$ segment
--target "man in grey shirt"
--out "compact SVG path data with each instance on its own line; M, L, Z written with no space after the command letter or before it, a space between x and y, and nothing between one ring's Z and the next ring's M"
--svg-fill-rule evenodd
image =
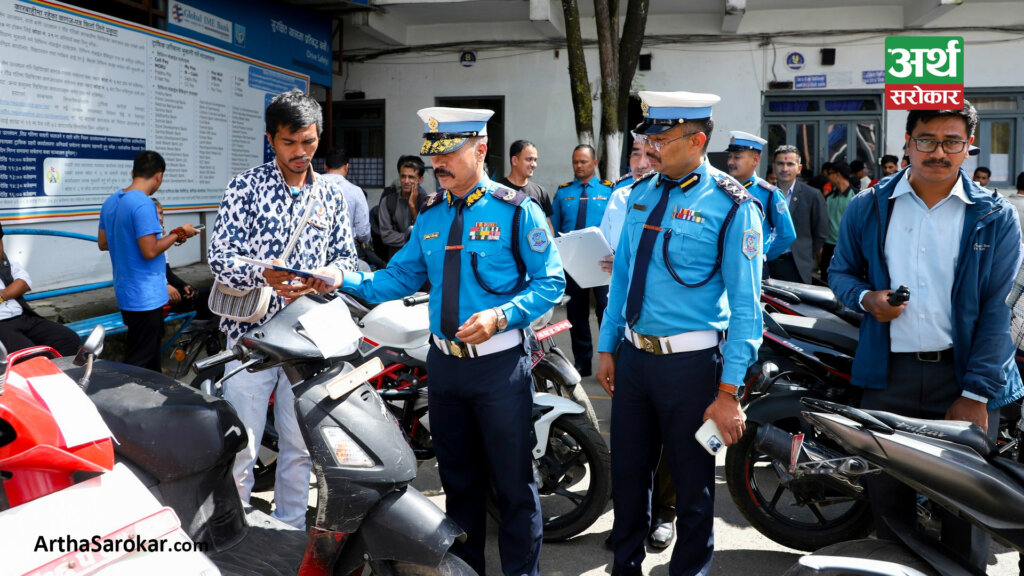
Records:
M358 243L363 244L369 242L371 238L368 206L365 193L361 188L351 183L347 178L349 170L349 160L345 150L341 148L332 148L326 153L325 158L326 171L323 175L324 179L330 182L335 183L342 189L350 214L354 236Z
M387 249L386 260L388 260L403 247L408 240L420 208L427 196L421 186L425 170L424 162L417 156L401 156L398 162L399 180L398 187L390 186L383 192L378 209L379 229L382 240Z

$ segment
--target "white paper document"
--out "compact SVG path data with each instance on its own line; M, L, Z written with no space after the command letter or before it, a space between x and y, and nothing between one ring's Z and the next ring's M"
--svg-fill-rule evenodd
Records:
M582 288L589 288L599 286L605 286L609 284L611 275L603 271L597 262L601 259L614 253L598 227L588 227L556 237L554 241L559 251L565 272Z
M324 358L343 356L350 354L356 350L362 335L352 318L349 310L343 299L337 298L329 303L315 308L299 317L299 321L305 330L308 336L319 349Z

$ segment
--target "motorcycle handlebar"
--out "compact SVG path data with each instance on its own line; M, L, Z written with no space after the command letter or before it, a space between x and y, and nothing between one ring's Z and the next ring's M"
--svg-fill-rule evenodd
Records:
M403 298L402 302L406 307L410 307L429 302L429 294L425 294L423 295L415 296L411 296Z
M238 353L233 349L229 349L220 352L214 355L198 361L193 366L193 372L198 373L214 366L225 364L230 361L236 359Z

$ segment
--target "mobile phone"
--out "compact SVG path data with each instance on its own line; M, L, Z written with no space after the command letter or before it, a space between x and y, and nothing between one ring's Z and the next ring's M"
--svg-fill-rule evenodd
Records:
M890 306L899 306L904 303L909 301L910 297L910 291L907 286L901 284L895 291L891 292L887 295L887 301Z
M694 435L700 445L710 454L714 456L726 446L721 438L721 434L718 427L713 420L709 418L698 430Z

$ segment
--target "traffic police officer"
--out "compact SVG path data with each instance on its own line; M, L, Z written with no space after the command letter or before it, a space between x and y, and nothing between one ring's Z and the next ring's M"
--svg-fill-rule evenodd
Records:
M566 233L588 227L599 227L612 191L612 182L594 177L598 162L593 147L582 143L574 149L572 159L575 178L559 186L552 202L552 213L551 220L557 234ZM571 324L570 333L575 367L582 376L591 376L592 369L593 346L589 321L590 309L590 293L593 289L595 304L595 313L600 325L607 302L608 287L581 288L570 276L567 280L566 294L571 298L566 306L567 318Z
M613 265L608 312L600 331L598 380L613 398L611 440L615 519L611 537L615 554L612 575L639 575L645 554L644 541L650 522L652 475L662 450L676 485L677 538L668 572L673 576L709 573L713 553L714 459L693 437L705 419L715 420L725 446L737 442L746 428L737 397L746 369L754 361L761 338L762 320L758 303L762 261L762 227L760 211L750 194L730 176L712 167L705 157L712 128L711 111L719 96L684 92L640 92L645 120L635 129L659 164L659 172L638 180L629 199L630 205ZM722 333L728 328L728 338L720 344ZM617 366L612 353L619 351Z
M562 299L564 287L563 266L549 235L546 218L539 206L522 193L498 186L484 174L483 165L487 149L486 124L493 111L450 108L426 108L417 112L425 124L422 154L430 156L435 174L444 190L432 194L416 220L409 240L382 271L345 274L342 289L374 302L403 298L430 280L429 314L432 345L427 358L431 428L448 515L467 531L467 540L452 549L480 574L485 574L486 496L491 480L497 489L501 519L499 542L503 574L537 576L543 521L532 467L531 440L532 388L530 358L523 332L531 322Z
M730 143L726 150L728 157L728 173L741 183L761 204L764 216L764 229L765 235L763 239L765 259L771 261L786 251L796 238L796 231L790 215L787 201L777 187L758 177L755 172L762 151L767 141L755 135L739 131L730 131Z

